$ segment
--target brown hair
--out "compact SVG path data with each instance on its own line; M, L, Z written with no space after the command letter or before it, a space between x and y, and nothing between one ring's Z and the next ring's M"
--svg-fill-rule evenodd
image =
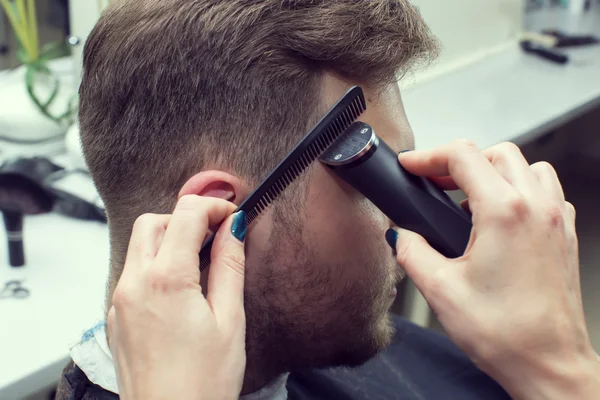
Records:
M178 191L187 180L209 163L245 178L251 183L259 181L301 137L322 110L320 99L320 76L325 71L331 71L349 80L376 88L388 85L417 62L435 54L436 44L415 7L406 0L124 0L114 2L106 9L91 33L85 46L79 117L82 143L87 163L107 210L111 235L112 270L110 286L114 287L122 268L132 225L137 216L147 212L169 213L175 205Z

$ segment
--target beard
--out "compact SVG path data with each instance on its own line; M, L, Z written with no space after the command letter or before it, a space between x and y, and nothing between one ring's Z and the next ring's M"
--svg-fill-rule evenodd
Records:
M245 298L247 366L243 393L248 393L259 388L283 372L305 369L343 366L355 367L363 364L390 344L394 332L388 313L392 301L390 294L401 276L384 247L362 244L354 248L347 264L330 264L311 249L316 247L302 232L302 225L290 226L289 220L283 229L278 229L272 234L271 247L260 259L259 265L246 271L246 293Z

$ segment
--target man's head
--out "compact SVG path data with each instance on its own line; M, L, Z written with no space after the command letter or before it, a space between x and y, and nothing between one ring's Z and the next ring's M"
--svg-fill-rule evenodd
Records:
M361 85L367 97L368 110L360 119L372 125L378 134L397 151L414 145L396 82L399 75L435 54L436 44L414 7L406 0L229 0L116 0L105 12L86 42L80 106L81 137L86 160L108 213L111 244L110 297L122 270L133 221L143 213L170 213L179 197L186 194L223 197L239 204L338 98L352 85ZM293 368L363 363L391 339L387 316L398 274L395 262L382 237L391 223L363 197L317 164L301 179L296 182L250 228L247 240L246 295L248 366L247 389L265 383L260 380Z

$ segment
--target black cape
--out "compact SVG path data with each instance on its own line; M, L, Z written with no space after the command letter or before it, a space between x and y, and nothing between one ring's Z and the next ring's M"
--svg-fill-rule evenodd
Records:
M446 336L417 326L395 315L393 319L396 329L396 333L393 343L381 353L362 366L354 369L338 368L318 370L295 371L290 374L287 384L288 396L289 400L320 399L327 400L366 399L377 400L381 399L416 400L505 400L510 398L498 384L475 366ZM91 383L83 372L71 361L63 372L57 391L56 400L117 400L118 396Z

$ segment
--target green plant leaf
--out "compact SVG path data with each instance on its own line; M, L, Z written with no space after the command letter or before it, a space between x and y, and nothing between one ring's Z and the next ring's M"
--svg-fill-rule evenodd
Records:
M58 41L56 42L51 42L44 45L41 50L40 55L40 60L45 61L53 59L72 55L71 54L71 48L66 42L62 41Z
M68 124L72 122L72 118L71 118L75 111L72 105L72 98L67 106L67 110L63 113L57 116L53 115L49 110L49 108L55 99L59 91L59 87L60 83L51 70L43 63L38 62L33 64L27 64L26 77L25 81L28 93L37 107L43 115L60 125L64 124ZM44 102L35 94L34 87L36 78L35 74L42 74L51 79L53 84L52 92L48 99Z

